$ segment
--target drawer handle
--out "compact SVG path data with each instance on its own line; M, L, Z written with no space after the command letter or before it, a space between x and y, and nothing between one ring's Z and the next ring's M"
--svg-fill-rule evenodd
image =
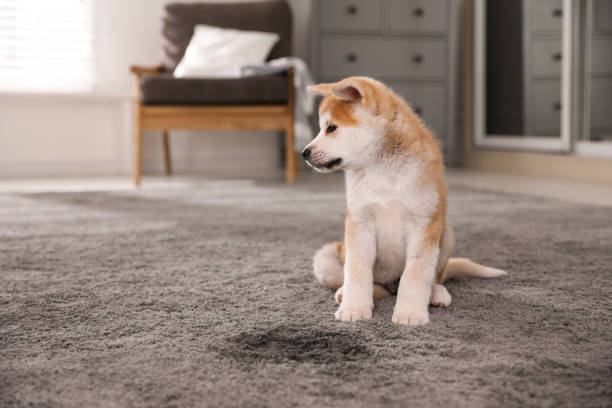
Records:
M346 8L346 12L350 15L356 15L358 11L358 8L354 5L350 5Z
M562 59L562 53L558 52L552 55L552 59L555 61L561 61Z
M422 55L418 54L417 54L412 57L412 61L416 64L419 64L423 62L424 58Z
M416 17L422 17L425 13L424 9L422 7L418 7L413 10L413 15Z
M554 9L553 8L552 15L554 17L559 18L563 16L563 12L562 9L558 8Z
M557 102L552 105L553 111L559 112L560 111L561 111L562 106L560 102Z
M423 111L421 110L423 109L417 106L415 106L413 110L417 115L421 115Z
M354 53L349 53L351 54L347 54L345 58L348 63L354 63L356 62L358 58L356 54Z

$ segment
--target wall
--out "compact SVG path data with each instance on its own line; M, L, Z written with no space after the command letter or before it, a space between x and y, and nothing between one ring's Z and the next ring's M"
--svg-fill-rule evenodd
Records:
M0 177L72 175L124 174L129 167L130 147L128 136L130 123L130 107L128 99L119 97L100 97L65 95L11 95L0 95Z
M93 95L30 94L26 95L0 94L0 177L71 175L128 175L131 168L131 115L130 96L133 85L129 70L131 64L147 65L159 62L161 53L161 17L163 6L171 0L98 0L96 6L96 41L98 82ZM175 170L179 172L202 172L208 169L241 166L245 168L270 169L278 167L278 134L274 132L194 132L176 131L171 133L172 152ZM294 48L296 56L307 57L310 0L288 0L294 12ZM161 135L148 132L144 136L143 163L145 172L162 172Z

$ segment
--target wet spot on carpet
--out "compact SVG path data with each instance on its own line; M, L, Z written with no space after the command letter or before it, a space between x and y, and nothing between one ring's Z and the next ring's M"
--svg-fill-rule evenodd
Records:
M288 361L305 362L320 364L325 364L343 361L353 361L369 357L372 353L362 340L357 337L348 335L339 332L298 328L289 326L280 326L272 328L266 328L250 331L246 331L228 338L224 347L220 350L223 354L243 362L248 361L263 360L284 363Z

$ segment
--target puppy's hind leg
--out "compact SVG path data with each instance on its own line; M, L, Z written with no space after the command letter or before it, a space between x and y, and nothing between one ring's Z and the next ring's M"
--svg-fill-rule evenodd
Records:
M340 242L335 242L323 246L315 255L313 260L314 274L318 282L323 286L336 290L335 297L336 302L340 304L342 300L343 286L344 243ZM391 294L383 287L377 284L374 284L373 298L374 300L388 296Z
M432 286L430 300L430 304L435 307L440 307L444 308L450 305L452 299L451 296L447 290L441 283L443 283L445 279L445 270L449 259L454 248L455 242L454 233L450 223L446 222L443 234L442 235L440 245L440 251L436 269L436 279Z
M375 283L373 286L373 299L375 300L386 297L391 295L387 289L380 285ZM338 304L341 304L342 298L343 288L341 287L336 291L335 295L335 299Z
M317 280L321 285L334 290L337 290L342 287L344 278L343 275L344 251L344 244L340 242L335 242L323 246L315 255L313 260L314 274Z
M451 304L452 299L450 294L444 286L436 283L432 284L432 290L430 300L430 304L435 307L440 307L445 308Z

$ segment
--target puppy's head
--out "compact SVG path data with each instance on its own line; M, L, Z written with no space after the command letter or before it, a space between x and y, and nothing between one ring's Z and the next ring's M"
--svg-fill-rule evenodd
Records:
M308 90L324 96L319 109L319 119L320 131L314 140L301 153L309 165L319 172L327 173L342 169L363 168L375 160L384 136L386 119L381 113L385 98L384 92L386 88L378 82L372 79L364 77L351 77L332 84L320 84L309 87Z

